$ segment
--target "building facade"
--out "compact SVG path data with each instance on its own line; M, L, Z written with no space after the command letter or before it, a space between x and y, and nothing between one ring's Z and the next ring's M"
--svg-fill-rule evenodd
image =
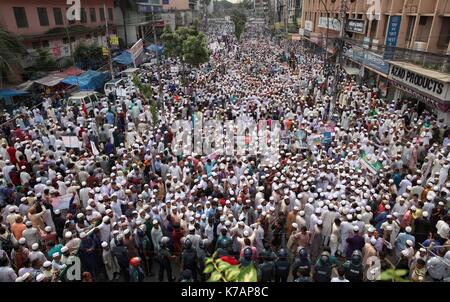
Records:
M24 66L32 64L32 59L36 54L38 49L45 49L56 59L60 59L71 55L71 49L74 50L78 44L83 43L89 44L96 43L99 45L106 45L106 36L105 25L108 20L110 27L110 33L114 33L115 29L113 24L115 20L113 0L98 1L94 0L83 0L80 12L80 21L68 21L66 12L70 6L66 4L66 1L56 0L39 1L35 0L2 0L0 3L0 28L17 36L18 36L31 55L25 59Z
M300 33L304 39L326 50L330 57L337 53L348 67L356 67L359 71L358 75L381 89L383 95L389 98L402 98L410 100L425 107L450 124L450 0L381 0L377 1L355 0L303 0L303 7Z

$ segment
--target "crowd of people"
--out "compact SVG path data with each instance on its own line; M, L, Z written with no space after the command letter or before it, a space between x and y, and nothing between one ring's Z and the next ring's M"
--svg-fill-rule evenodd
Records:
M448 281L450 276L449 195L450 130L426 110L419 115L412 103L382 98L377 88L358 83L343 71L333 75L322 55L312 52L300 42L274 40L263 26L248 26L241 42L235 40L231 22L209 23L207 35L212 49L210 61L197 69L191 69L187 81L181 73L185 70L177 60L166 58L161 65L142 68L139 77L143 83L151 84L158 107L157 118L151 113L151 106L130 80L124 84L130 87L128 96L108 95L104 106L89 112L82 106L55 108L49 99L33 110L24 109L14 129L4 129L0 149L0 282L127 281L205 281L209 276L203 272L206 257L232 256L243 266L253 263L258 270L258 281L333 282L377 281L386 270L399 270L401 277L415 282ZM213 121L238 121L227 134L244 143L228 142L223 145L198 129L198 124ZM197 152L197 143L208 145L205 153ZM201 134L195 140L185 139L194 130ZM192 127L174 127L181 119ZM275 127L277 138L270 134Z

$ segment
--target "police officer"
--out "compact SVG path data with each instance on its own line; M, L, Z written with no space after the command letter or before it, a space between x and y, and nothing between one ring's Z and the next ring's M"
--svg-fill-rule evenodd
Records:
M267 251L263 253L263 263L259 265L260 282L271 282L274 280L275 272L275 266L271 253Z
M294 280L301 276L298 273L299 269L305 269L308 275L310 275L311 269L311 262L308 256L308 252L305 248L301 248L298 253L298 256L295 261L293 265L293 271L292 269L293 278Z
M322 252L321 256L314 269L314 281L317 282L330 282L331 280L332 266L330 259L330 254L327 252Z
M199 242L199 249L197 252L199 269L201 281L204 282L205 280L206 279L204 274L203 273L205 266L205 259L210 256L208 250L209 245L209 241L208 239L204 239Z
M244 249L243 253L243 257L241 260L240 265L243 267L245 267L251 264L254 264L253 257L253 252L251 248L252 247L248 247Z
M159 280L161 283L164 279L164 271L166 271L167 275L169 281L173 283L174 279L172 276L171 262L170 261L173 257L171 253L169 248L168 245L170 241L169 237L162 237L160 243L160 248L158 251L159 273Z
M184 244L184 250L183 250L181 259L182 261L182 269L185 270L190 270L194 281L197 281L197 271L198 261L197 252L193 247L192 242L188 239L187 238Z
M275 262L275 281L278 282L287 282L287 279L289 274L290 268L290 264L288 259L288 255L286 251L287 250L281 249L280 250L278 254L278 258Z
M232 239L228 236L227 235L227 229L228 228L224 227L220 230L221 234L217 240L216 247L217 252L219 257L230 255L232 252Z
M357 250L355 250L352 254L351 260L349 260L344 263L345 273L345 277L351 282L362 282L364 269L362 261L362 255L361 251Z

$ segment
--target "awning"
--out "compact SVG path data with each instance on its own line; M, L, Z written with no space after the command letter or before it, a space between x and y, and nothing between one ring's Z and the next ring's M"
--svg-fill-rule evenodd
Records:
M343 66L343 68L347 74L352 75L359 75L360 73L360 69L353 67L347 66Z
M99 90L103 87L104 83L108 81L110 77L110 74L106 72L100 72L89 70L80 76L71 76L64 79L62 83L70 85L75 85L80 87L80 90Z
M53 87L59 84L67 75L63 73L54 73L37 80L34 81L34 82L45 86L52 87Z
M127 51L124 51L119 55L113 58L113 61L119 64L124 65L129 65L133 64L133 60L131 55L132 54Z
M9 97L20 96L24 96L29 94L28 92L19 90L6 88L7 89L0 89L0 97Z
M164 49L164 46L153 44L150 45L145 48L146 51L150 52L161 53L159 54L163 53Z

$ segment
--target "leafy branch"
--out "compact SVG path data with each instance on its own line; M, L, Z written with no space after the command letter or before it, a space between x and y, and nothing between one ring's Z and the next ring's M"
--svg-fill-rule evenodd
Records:
M253 264L246 266L239 265L239 262L235 258L227 256L216 258L216 254L212 257L206 259L204 273L209 275L209 282L257 282L257 271L255 265Z

